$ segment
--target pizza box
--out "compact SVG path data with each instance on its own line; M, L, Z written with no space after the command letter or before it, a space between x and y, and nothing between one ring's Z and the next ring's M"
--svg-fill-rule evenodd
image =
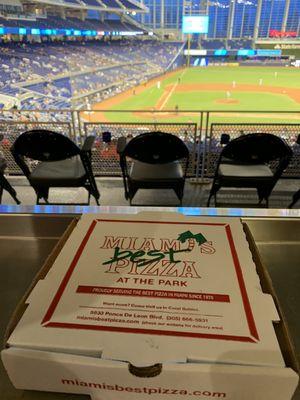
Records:
M136 215L87 214L72 223L48 259L12 318L8 329L5 348L2 352L2 360L12 382L17 388L48 391L89 394L92 399L162 398L169 393L174 398L210 397L232 399L291 399L298 382L297 367L292 346L268 275L260 261L258 252L247 225L234 218L217 218L187 217L174 213L141 213Z

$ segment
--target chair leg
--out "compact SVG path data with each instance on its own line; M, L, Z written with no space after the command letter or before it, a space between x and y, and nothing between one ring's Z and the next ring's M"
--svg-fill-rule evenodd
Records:
M271 191L271 190L265 188L259 187L257 187L257 191L259 199L259 200L258 204L261 205L262 201L265 200L266 202L266 208L270 207L269 206L269 198Z
M39 200L44 199L44 202L47 206L49 203L48 199L47 199L43 197L37 196L36 205L42 205L44 204L39 202L41 201Z
M2 200L3 190L6 190L18 205L22 203L18 200L16 191L15 190L4 176L5 175L0 174L0 204Z
M83 186L87 191L88 193L88 204L90 204L90 197L93 196L97 205L99 205L99 202L100 194L97 187L96 182L94 179L89 181Z
M36 205L41 205L40 200L43 198L37 194L36 201Z
M210 207L210 202L212 197L214 197L215 205L216 207L217 203L217 196L216 198L217 193L219 190L221 186L219 185L217 185L213 183L213 185L211 189L207 203L207 207Z
M95 199L97 205L99 205L99 202L100 194L97 187L96 186L96 190L93 190L91 193Z
M217 192L215 192L214 195L214 203L216 204L214 204L216 208L217 206Z
M268 197L262 197L264 198L259 198L259 200L258 205L263 207L262 202L263 204L263 200L265 200L265 208L268 208L269 206L269 202Z
M269 197L266 197L265 201L266 199L266 208L269 208Z
M20 206L21 202L17 197L16 194L14 195L12 195L12 197L15 201L18 206L19 204Z
M40 199L44 199L45 203L48 204L49 204L48 198L49 196L49 188L44 188L40 190L36 190L37 198L36 204L38 205L42 204L40 202Z
M97 195L96 193L93 192L95 191L91 191L88 189L87 188L88 192L88 203L90 206L90 201L91 195L94 197L95 201L98 206L100 205L99 202L100 195L98 191Z
M292 201L289 205L288 208L292 208L300 199L300 190L299 190L293 195L293 199Z
M262 205L261 204L263 201L265 197L264 191L260 188L257 188L257 192L259 201L258 200L258 205Z
M210 193L207 201L207 207L210 207L210 203L212 195L211 191Z
M130 206L132 205L132 201L138 189L138 188L130 186L128 189L128 197Z
M99 200L100 196L98 192L97 196L96 194L92 194L94 198L97 205L99 206L100 205Z
M182 202L184 193L184 189L185 188L181 187L178 186L174 188L174 190L178 199L179 199L180 203L181 206L182 204Z

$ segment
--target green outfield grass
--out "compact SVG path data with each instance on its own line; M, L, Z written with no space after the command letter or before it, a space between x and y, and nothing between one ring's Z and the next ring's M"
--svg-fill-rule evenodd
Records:
M106 113L104 117L113 122L132 122L156 120L179 122L195 121L199 123L199 115L187 111L215 110L221 112L212 115L212 121L237 122L256 122L263 119L264 122L300 122L300 70L290 68L258 67L232 67L221 67L193 68L181 70L169 77L161 77L159 89L155 81L140 93L131 96L112 107L113 110L169 110L173 112L161 115L157 113L151 115L131 113ZM276 111L274 115L267 113L258 115L254 114L224 114L224 111L232 111ZM279 111L299 111L299 114L290 116L280 114ZM206 85L202 89L196 85ZM182 85L188 85L186 91ZM175 113L176 107L181 112ZM207 85L211 85L212 91Z
M216 83L227 83L231 84L234 79L238 85L240 83L245 84L259 84L259 79L263 79L263 84L271 86L298 87L300 88L299 70L295 68L287 68L283 67L279 68L271 67L210 67L204 68L199 67L197 68L192 68L184 70L182 79L182 83L205 83L209 82ZM275 77L275 72L277 72L277 77ZM182 73L180 71L178 75Z

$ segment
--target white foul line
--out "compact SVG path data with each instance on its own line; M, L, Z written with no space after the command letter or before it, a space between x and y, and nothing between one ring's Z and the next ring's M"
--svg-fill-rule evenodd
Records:
M178 83L178 78L176 82L173 86L168 95L162 104L159 108L159 110L162 110L163 109L165 105L168 101L176 88L177 87L179 82ZM181 79L186 70L185 70L181 73L180 78Z

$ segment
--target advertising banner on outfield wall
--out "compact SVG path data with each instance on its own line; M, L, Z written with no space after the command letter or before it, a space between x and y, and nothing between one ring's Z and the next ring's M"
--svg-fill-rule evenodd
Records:
M202 56L207 55L207 50L197 49L192 49L188 50L184 50L184 55L197 56Z

